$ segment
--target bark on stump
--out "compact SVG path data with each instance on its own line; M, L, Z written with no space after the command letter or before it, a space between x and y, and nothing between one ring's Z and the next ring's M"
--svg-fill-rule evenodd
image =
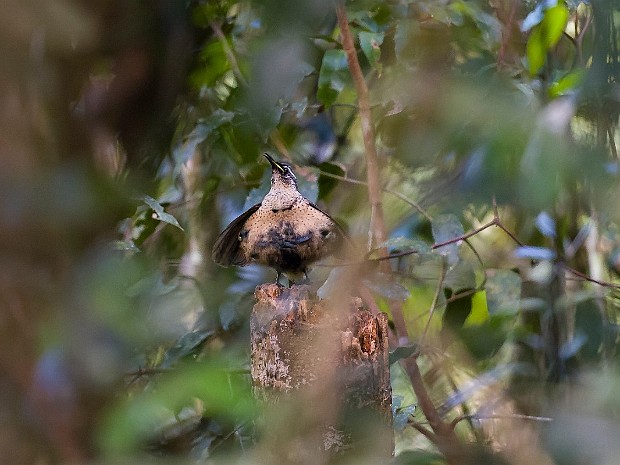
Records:
M378 456L390 456L393 448L391 393L387 331L387 318L385 314L374 315L362 309L361 300L355 298L338 305L328 300L318 300L308 285L284 288L274 284L262 284L255 289L256 302L251 315L251 373L255 398L280 410L289 409L288 419L281 419L283 431L276 431L272 434L279 437L280 446L287 442L283 435L296 442L294 454L289 451L280 453L288 463L324 463L330 456L348 451L357 451L371 447ZM272 425L266 425L267 434Z

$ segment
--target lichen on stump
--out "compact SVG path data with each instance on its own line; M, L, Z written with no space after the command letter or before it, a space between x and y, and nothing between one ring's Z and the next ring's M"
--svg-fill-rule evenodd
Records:
M323 438L314 445L330 453L356 447L350 427L353 422L358 429L361 423L367 422L369 427L381 430L383 455L391 453L391 388L389 375L387 317L383 314L375 315L362 309L360 298L352 298L342 302L319 300L309 286L300 285L284 288L275 284L262 284L255 289L256 302L251 315L251 374L255 397L269 406L280 406L292 399L300 407L293 416L297 426L302 422L314 423L304 431L319 430ZM294 440L300 441L298 433Z

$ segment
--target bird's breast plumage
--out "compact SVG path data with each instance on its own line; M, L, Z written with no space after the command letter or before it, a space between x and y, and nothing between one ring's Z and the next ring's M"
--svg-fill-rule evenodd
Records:
M240 236L242 250L246 256L247 260L273 267L277 270L295 272L304 271L307 265L333 253L337 243L336 225L331 218L313 205L306 199L301 196L289 202L284 202L281 195L275 203L266 198L258 209L247 221Z

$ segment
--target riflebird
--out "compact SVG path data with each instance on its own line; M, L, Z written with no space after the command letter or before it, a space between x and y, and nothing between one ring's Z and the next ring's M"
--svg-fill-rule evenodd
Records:
M244 266L252 263L256 263L274 268L277 272L276 283L279 283L282 272L288 276L290 282L302 274L307 278L308 265L334 253L348 237L343 229L327 214L306 198L299 192L295 175L289 163L276 161L270 155L264 154L272 168L271 187L261 203L254 205L231 222L219 236L214 245L212 255L214 262L223 266Z

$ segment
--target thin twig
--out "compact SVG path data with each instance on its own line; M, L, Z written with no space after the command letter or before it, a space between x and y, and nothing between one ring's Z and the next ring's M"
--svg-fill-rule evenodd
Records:
M384 186L381 190L384 192L394 196L413 207L429 221L432 221L432 218L428 212L424 209L416 202L410 199L404 195L398 192L389 189ZM336 179L353 184L368 186L367 182L362 181L323 171L319 171L321 175Z
M563 268L568 272L586 281L605 287L617 289L620 289L620 284L599 280L591 277L586 274L564 264L562 264Z

